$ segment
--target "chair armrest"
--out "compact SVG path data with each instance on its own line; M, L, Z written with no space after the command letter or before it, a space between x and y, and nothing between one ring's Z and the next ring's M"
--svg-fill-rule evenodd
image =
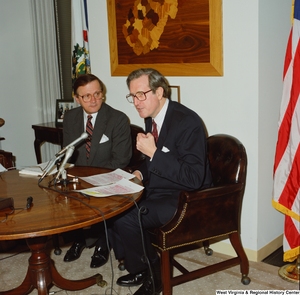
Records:
M226 195L241 191L243 189L244 185L243 183L238 183L236 184L232 184L224 186L215 187L209 188L203 190L187 191L182 191L179 198L179 202L189 203L192 202L198 201L202 199L211 198L223 197Z
M224 232L231 232L239 230L239 224L242 200L244 189L244 183L237 183L224 186L208 188L203 190L187 192L188 191L182 191L179 198L178 208L173 217L168 223L161 227L154 230L153 232L160 241L166 240L166 247L176 247L177 243L188 243L217 237L224 234Z

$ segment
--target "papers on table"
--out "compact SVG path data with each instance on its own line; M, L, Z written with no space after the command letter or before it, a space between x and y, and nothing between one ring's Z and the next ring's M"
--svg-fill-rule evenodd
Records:
M3 167L1 163L0 165L0 173L3 172L7 171L7 170L4 166Z
M130 181L135 176L131 174L120 169L117 169L109 173L99 174L87 177L79 177L83 180L95 186L87 189L80 190L78 191L86 195L97 197L105 197L115 195L120 195L131 194L136 193L142 191L144 187L135 183Z
M115 195L120 195L131 194L139 192L143 190L143 186L141 186L130 181L126 179L122 179L117 182L109 185L95 187L87 189L81 190L79 191L85 195L87 195L95 197L105 197Z
M51 161L47 162L46 162L38 164L34 166L29 166L24 168L19 171L19 174L35 176L40 176L44 173L43 172L49 163ZM57 173L57 169L56 165L49 171L48 175L52 175L56 173ZM66 169L74 166L74 164L67 163L65 166Z
M86 177L79 177L83 180L95 186L106 185L114 183L124 178L125 179L129 179L127 180L134 178L134 175L127 172L118 168L118 169L115 170L111 172L100 174L98 174Z

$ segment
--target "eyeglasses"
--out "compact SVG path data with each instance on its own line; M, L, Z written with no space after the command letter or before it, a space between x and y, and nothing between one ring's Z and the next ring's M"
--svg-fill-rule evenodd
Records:
M101 99L102 95L102 91L98 91L93 94L86 94L82 96L81 95L77 95L77 97L81 97L81 99L85 102L89 102L92 98L93 97L97 100Z
M153 90L151 89L145 92L141 91L136 92L136 94L131 94L131 93L127 95L126 96L126 100L127 98L128 102L132 103L134 102L134 98L136 98L140 101L143 101L147 99L146 94L150 92L151 91Z

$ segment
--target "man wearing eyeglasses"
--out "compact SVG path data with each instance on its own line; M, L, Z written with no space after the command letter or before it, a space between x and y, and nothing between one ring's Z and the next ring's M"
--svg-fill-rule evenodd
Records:
M103 83L97 76L90 74L86 74L78 77L74 84L73 90L74 94L74 98L80 106L65 113L63 124L63 145L66 146L80 136L83 132L87 132L89 136L86 141L77 146L70 162L78 166L92 166L113 169L126 167L130 160L132 152L130 124L127 116L123 113L111 107L104 102L105 87ZM65 262L73 261L79 258L84 248L89 247L96 243L95 250L91 262L90 267L94 268L99 267L106 263L108 259L109 251L107 248L105 236L103 231L102 224L92 226L90 230L84 230L74 231L70 233L72 237L75 241L64 257ZM103 233L100 237L99 232Z
M143 197L139 203L139 208L134 208L115 220L110 232L113 247L117 256L124 255L125 267L129 273L117 279L117 284L126 287L142 285L134 294L139 295L149 295L158 294L162 288L159 257L149 238L147 229L157 228L167 223L173 216L177 208L179 194L181 190L193 190L210 187L212 182L206 151L206 134L202 120L196 113L179 103L170 100L168 83L164 76L154 69L145 68L133 71L127 78L127 85L130 91L126 97L129 102L133 103L141 118L145 118L145 126L146 134L138 133L136 146L139 151L146 155L146 160L138 170L133 172L138 179L142 180L145 188ZM146 241L144 250L142 240ZM141 234L141 224L143 229Z

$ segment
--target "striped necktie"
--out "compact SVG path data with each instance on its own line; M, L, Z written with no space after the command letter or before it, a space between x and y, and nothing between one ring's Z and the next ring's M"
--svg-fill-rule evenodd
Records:
M93 126L91 121L92 119L92 115L88 115L88 117L86 118L88 118L86 126L86 131L88 134L88 138L86 140L86 155L87 159L88 159L90 155L91 143L93 131Z
M153 118L152 120L152 134L155 140L156 143L158 139L158 137L157 125L156 123Z

